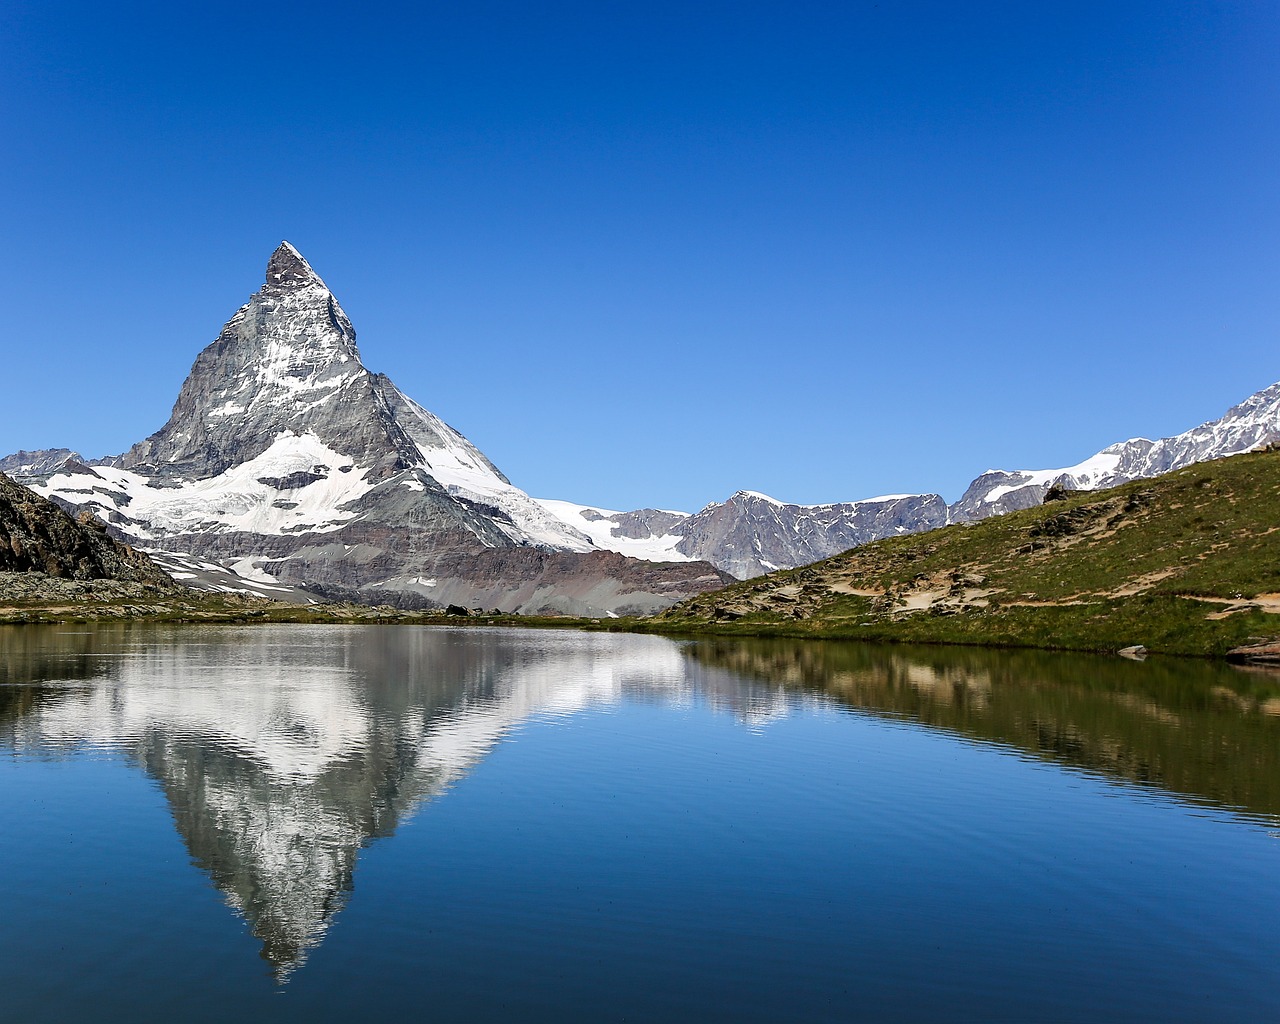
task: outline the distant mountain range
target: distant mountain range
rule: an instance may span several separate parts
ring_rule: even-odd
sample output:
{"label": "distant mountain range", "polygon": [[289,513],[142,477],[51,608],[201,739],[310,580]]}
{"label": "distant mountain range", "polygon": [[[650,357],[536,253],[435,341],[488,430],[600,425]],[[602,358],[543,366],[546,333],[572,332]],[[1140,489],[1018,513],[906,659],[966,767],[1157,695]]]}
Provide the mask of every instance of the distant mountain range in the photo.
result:
{"label": "distant mountain range", "polygon": [[1068,490],[1094,490],[1154,476],[1198,462],[1226,457],[1280,441],[1280,386],[1278,382],[1248,398],[1221,417],[1175,436],[1155,441],[1137,438],[1114,444],[1075,466],[1042,470],[988,470],[972,481],[960,499],[949,505],[939,494],[893,495],[833,504],[805,505],[786,503],[755,492],[741,491],[694,514],[649,509],[621,512],[544,499],[541,505],[591,537],[598,546],[643,557],[704,559],[743,580],[784,568],[795,568],[878,539],[927,530],[1039,505],[1053,485]]}
{"label": "distant mountain range", "polygon": [[645,558],[705,560],[742,580],[779,569],[796,567],[876,539],[938,527],[948,523],[948,506],[939,495],[894,495],[826,505],[799,505],[785,503],[757,492],[739,491],[722,503],[712,503],[696,514],[645,509],[631,512],[618,512],[543,498],[540,504],[585,533],[599,546]]}
{"label": "distant mountain range", "polygon": [[1260,391],[1216,420],[1165,440],[1132,439],[1109,447],[1076,466],[1050,470],[986,471],[951,505],[938,494],[892,495],[824,505],[797,505],[745,490],[693,514],[651,508],[622,512],[553,499],[534,499],[513,484],[466,438],[362,364],[351,323],[334,296],[297,250],[285,242],[271,255],[264,284],[199,355],[164,427],[120,456],[90,461],[65,448],[19,452],[0,460],[0,470],[67,507],[89,510],[106,520],[117,537],[151,552],[177,579],[206,587],[282,594],[298,590],[403,606],[463,605],[514,611],[599,615],[650,612],[726,582],[799,566],[884,537],[917,532],[1037,505],[1054,484],[1070,490],[1106,487],[1280,441],[1280,383]]}

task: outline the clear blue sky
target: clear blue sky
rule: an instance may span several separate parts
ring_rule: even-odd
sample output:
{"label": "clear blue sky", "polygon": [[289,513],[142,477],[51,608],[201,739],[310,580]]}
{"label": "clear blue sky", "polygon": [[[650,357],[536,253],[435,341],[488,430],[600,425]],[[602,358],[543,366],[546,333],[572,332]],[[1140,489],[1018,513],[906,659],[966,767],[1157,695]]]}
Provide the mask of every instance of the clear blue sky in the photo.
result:
{"label": "clear blue sky", "polygon": [[693,510],[743,487],[804,503],[936,489],[952,500],[981,469],[1069,465],[1115,440],[1180,432],[1280,378],[1280,6],[1257,3],[861,3],[431,4],[410,13],[375,4],[111,4],[16,0],[0,33],[0,301],[3,305],[0,451],[65,445],[91,456],[117,453],[162,425],[193,358],[261,281],[268,254],[285,237],[306,255],[352,316],[365,362],[468,435],[528,492],[621,508],[652,505]]}

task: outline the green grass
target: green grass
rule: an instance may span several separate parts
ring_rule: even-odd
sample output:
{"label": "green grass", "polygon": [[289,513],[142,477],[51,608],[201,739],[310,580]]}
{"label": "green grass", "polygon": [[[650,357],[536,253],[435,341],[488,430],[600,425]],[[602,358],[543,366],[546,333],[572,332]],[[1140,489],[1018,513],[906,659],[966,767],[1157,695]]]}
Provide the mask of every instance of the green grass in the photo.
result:
{"label": "green grass", "polygon": [[[873,543],[808,567],[776,573],[691,599],[638,629],[666,632],[727,635],[770,635],[1097,651],[1141,644],[1153,651],[1189,655],[1222,655],[1235,646],[1280,636],[1280,616],[1244,605],[1256,596],[1280,592],[1280,452],[1262,452],[1227,459],[975,523]],[[935,595],[932,608],[909,610],[926,592]],[[863,596],[837,592],[838,586],[875,593]],[[1241,608],[1223,617],[1209,618],[1234,606]]]}

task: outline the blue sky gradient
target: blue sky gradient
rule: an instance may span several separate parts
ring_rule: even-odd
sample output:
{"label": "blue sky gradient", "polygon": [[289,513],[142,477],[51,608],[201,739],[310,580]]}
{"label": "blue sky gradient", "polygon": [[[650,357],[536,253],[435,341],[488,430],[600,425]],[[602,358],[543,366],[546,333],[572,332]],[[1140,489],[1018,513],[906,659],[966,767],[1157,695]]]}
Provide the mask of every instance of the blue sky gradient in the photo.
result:
{"label": "blue sky gradient", "polygon": [[1279,379],[1280,8],[1270,3],[952,3],[438,4],[412,12],[313,4],[107,5],[52,1],[10,4],[0,43],[0,185],[6,198],[0,278],[6,372],[0,376],[0,451],[66,445],[91,456],[117,453],[162,425],[192,360],[261,281],[267,256],[286,237],[305,254],[352,316],[365,362],[467,435],[530,493],[616,507],[698,508],[743,487],[804,503],[936,489],[952,500],[981,469],[1070,465],[1116,439],[1177,433]]}

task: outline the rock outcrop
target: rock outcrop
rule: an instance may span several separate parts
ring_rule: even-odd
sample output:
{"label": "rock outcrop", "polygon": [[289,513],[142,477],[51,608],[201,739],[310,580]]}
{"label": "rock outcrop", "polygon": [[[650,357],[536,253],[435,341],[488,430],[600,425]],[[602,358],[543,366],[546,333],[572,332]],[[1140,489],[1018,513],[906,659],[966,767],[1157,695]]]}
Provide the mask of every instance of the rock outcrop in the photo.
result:
{"label": "rock outcrop", "polygon": [[74,518],[58,505],[0,474],[0,573],[38,573],[57,578],[79,580],[109,579],[173,588],[175,582],[146,556],[108,536],[106,525],[87,511]]}

